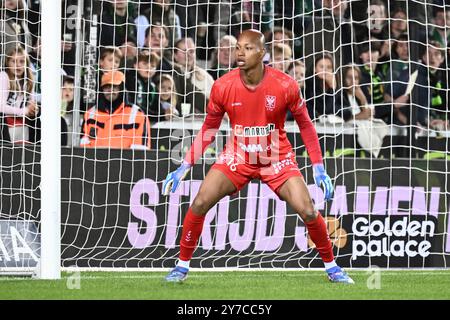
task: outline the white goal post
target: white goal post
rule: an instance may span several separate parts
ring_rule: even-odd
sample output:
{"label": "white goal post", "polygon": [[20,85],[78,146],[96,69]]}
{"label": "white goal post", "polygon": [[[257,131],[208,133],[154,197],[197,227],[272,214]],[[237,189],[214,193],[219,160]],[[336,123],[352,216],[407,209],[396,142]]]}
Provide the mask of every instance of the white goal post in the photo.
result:
{"label": "white goal post", "polygon": [[40,185],[41,195],[41,253],[38,274],[38,278],[45,279],[58,279],[62,276],[60,271],[61,263],[61,151],[61,128],[60,123],[61,97],[60,93],[61,83],[60,71],[61,67],[61,1],[43,0],[41,4],[42,16],[42,65],[42,103],[41,124],[43,128],[41,142],[41,181]]}

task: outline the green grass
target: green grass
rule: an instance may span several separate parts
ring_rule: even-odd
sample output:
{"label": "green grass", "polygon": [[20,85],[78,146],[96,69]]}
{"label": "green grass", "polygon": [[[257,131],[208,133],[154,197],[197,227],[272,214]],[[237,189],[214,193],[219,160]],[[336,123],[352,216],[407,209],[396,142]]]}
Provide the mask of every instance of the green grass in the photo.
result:
{"label": "green grass", "polygon": [[84,272],[80,274],[80,289],[68,289],[67,283],[74,283],[73,278],[75,274],[64,273],[62,279],[57,281],[36,280],[28,278],[0,278],[0,299],[161,299],[165,300],[190,299],[219,299],[256,300],[273,299],[277,300],[306,299],[450,299],[450,270],[430,271],[389,271],[380,272],[381,289],[368,289],[367,282],[371,275],[364,271],[350,271],[349,273],[355,281],[356,285],[346,285],[329,283],[326,279],[324,272],[316,271],[252,271],[220,272],[192,272],[187,280],[183,284],[166,283],[162,280],[166,273],[156,272]]}

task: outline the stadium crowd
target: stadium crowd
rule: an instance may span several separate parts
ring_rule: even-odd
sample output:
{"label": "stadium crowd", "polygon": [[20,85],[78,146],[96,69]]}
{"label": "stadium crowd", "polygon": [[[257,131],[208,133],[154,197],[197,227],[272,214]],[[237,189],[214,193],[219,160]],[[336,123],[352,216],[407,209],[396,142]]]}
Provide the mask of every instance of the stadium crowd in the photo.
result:
{"label": "stadium crowd", "polygon": [[[311,118],[316,121],[339,123],[365,121],[402,126],[416,125],[425,129],[448,130],[448,66],[450,30],[450,8],[444,0],[434,0],[425,6],[405,1],[383,0],[344,1],[340,0],[306,1],[227,1],[199,0],[194,7],[186,0],[134,0],[110,0],[87,2],[83,14],[86,24],[82,41],[83,47],[88,46],[93,16],[97,14],[97,40],[95,66],[89,66],[84,58],[81,72],[77,72],[76,0],[62,0],[63,15],[62,32],[62,99],[61,122],[63,130],[62,145],[71,145],[73,134],[79,131],[73,120],[75,110],[80,110],[81,146],[105,146],[106,140],[111,147],[149,146],[149,129],[155,122],[175,120],[187,116],[204,117],[213,81],[235,67],[234,50],[237,35],[244,29],[255,28],[264,32],[267,44],[266,63],[294,77],[298,82]],[[40,78],[40,0],[2,0],[0,16],[0,87],[1,141],[17,142],[39,142]],[[139,135],[141,142],[110,138],[120,136]],[[75,98],[77,82],[81,86],[79,103]],[[87,98],[88,87],[95,89],[94,99]],[[123,114],[125,109],[128,115],[112,119],[113,115]],[[415,83],[413,91],[408,88],[409,82]],[[95,76],[87,77],[92,68]],[[287,120],[293,120],[289,113]]]}

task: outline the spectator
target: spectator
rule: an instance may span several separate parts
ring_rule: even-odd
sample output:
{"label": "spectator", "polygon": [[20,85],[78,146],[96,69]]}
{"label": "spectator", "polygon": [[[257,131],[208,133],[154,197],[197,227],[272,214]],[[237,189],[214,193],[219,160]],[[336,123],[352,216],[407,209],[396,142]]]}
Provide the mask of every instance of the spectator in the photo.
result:
{"label": "spectator", "polygon": [[324,54],[332,54],[333,60],[333,64],[337,71],[343,65],[354,62],[355,57],[359,56],[354,45],[355,41],[353,27],[349,20],[344,16],[348,6],[348,1],[342,0],[324,0],[322,10],[315,10],[310,23],[306,28],[303,42],[304,46],[304,53],[307,75],[311,75],[314,69],[314,62]]}
{"label": "spectator", "polygon": [[314,69],[315,75],[306,82],[306,98],[308,110],[311,119],[316,119],[319,117],[326,115],[337,116],[343,118],[345,121],[351,118],[351,112],[348,110],[343,111],[341,107],[341,103],[340,99],[337,99],[338,86],[334,71],[333,62],[333,58],[329,55],[324,55],[316,60]]}
{"label": "spectator", "polygon": [[62,138],[61,142],[62,146],[72,145],[72,135],[74,131],[73,126],[73,115],[74,93],[74,77],[65,75],[67,76],[63,76],[61,92],[61,128]]}
{"label": "spectator", "polygon": [[299,86],[303,96],[304,96],[305,84],[305,73],[306,75],[305,65],[303,61],[299,60],[294,60],[294,61],[291,65],[288,71],[289,75],[294,78],[297,82]]}
{"label": "spectator", "polygon": [[283,43],[275,43],[273,46],[273,54],[270,62],[272,66],[273,67],[287,74],[289,66],[292,62],[292,49],[287,44]]}
{"label": "spectator", "polygon": [[383,83],[383,76],[378,67],[378,62],[380,54],[380,48],[379,43],[375,42],[373,43],[367,42],[362,44],[359,50],[360,54],[360,60],[362,64],[360,71],[361,71],[361,77],[360,81],[362,86],[362,90],[364,93],[368,103],[371,105],[375,105],[376,109],[376,118],[383,118],[387,117],[386,113],[390,111],[390,106],[384,106],[383,113],[379,114],[381,106],[385,103],[386,99],[385,95],[385,91]]}
{"label": "spectator", "polygon": [[149,49],[153,52],[157,54],[160,59],[160,65],[157,71],[172,71],[173,67],[172,62],[171,64],[172,58],[170,52],[167,48],[169,44],[168,35],[169,31],[168,31],[167,27],[157,23],[151,25],[146,29],[145,34],[145,38],[144,47]]}
{"label": "spectator", "polygon": [[158,84],[159,92],[159,109],[162,110],[164,115],[162,120],[168,120],[172,119],[173,115],[180,115],[176,108],[177,104],[177,94],[173,78],[167,74],[161,74]]}
{"label": "spectator", "polygon": [[181,111],[181,103],[188,103],[198,108],[200,113],[204,113],[205,96],[201,92],[195,91],[191,82],[186,80],[184,73],[178,65],[172,63],[172,56],[168,49],[167,51],[168,42],[168,30],[166,27],[156,23],[147,28],[146,35],[146,45],[151,51],[156,53],[160,58],[160,64],[157,70],[158,74],[158,78],[162,73],[171,75],[175,83],[176,92],[178,93],[179,97],[177,100],[177,107],[178,111]]}
{"label": "spectator", "polygon": [[122,54],[123,59],[122,60],[122,66],[125,70],[126,69],[132,68],[136,59],[138,50],[137,49],[136,44],[136,40],[133,38],[129,37],[123,45],[119,48]]}
{"label": "spectator", "polygon": [[148,116],[151,123],[160,121],[161,113],[157,101],[157,93],[156,86],[154,82],[156,71],[159,64],[159,58],[154,52],[150,52],[147,48],[139,51],[134,65],[134,69],[128,71],[126,79],[126,87],[131,104],[132,103],[139,105],[146,115]]}
{"label": "spectator", "polygon": [[38,107],[34,99],[34,78],[33,73],[30,67],[30,60],[24,48],[18,46],[6,52],[6,56],[4,70],[0,72],[0,113],[1,129],[0,136],[2,141],[8,141],[14,143],[26,143],[31,141],[30,119],[34,117],[38,111]]}
{"label": "spectator", "polygon": [[344,84],[342,98],[342,105],[344,109],[348,109],[350,110],[354,120],[366,120],[372,118],[372,111],[368,104],[366,97],[363,92],[360,85],[361,73],[360,69],[355,65],[348,65],[343,67],[343,82]]}
{"label": "spectator", "polygon": [[407,34],[403,34],[398,37],[398,39],[393,41],[392,54],[389,61],[386,62],[381,65],[381,70],[383,74],[384,79],[391,82],[394,81],[398,81],[399,76],[402,71],[408,69],[408,64],[410,60],[409,49],[409,39]]}
{"label": "spectator", "polygon": [[357,42],[361,42],[368,38],[375,38],[383,41],[389,39],[389,34],[387,28],[385,27],[388,21],[386,5],[382,0],[369,0],[369,7],[366,1],[358,1],[352,4],[352,16],[355,20],[354,27]]}
{"label": "spectator", "polygon": [[2,0],[0,6],[0,62],[3,64],[5,60],[4,54],[15,49],[17,45],[21,45],[28,53],[31,49],[31,35],[27,26],[26,15],[27,8],[24,6],[24,2],[19,0]]}
{"label": "spectator", "polygon": [[[381,42],[380,55],[380,61],[386,61],[388,62],[392,59],[391,52],[397,40],[407,32],[407,19],[406,12],[402,7],[397,7],[392,15],[390,26],[387,23],[384,28],[385,30],[383,35],[387,35],[390,34],[389,39],[383,40],[379,39],[373,35],[370,35],[370,39],[374,42],[379,40]],[[389,63],[384,66],[390,67]],[[382,72],[385,73],[385,71]]]}
{"label": "spectator", "polygon": [[202,101],[199,99],[196,100],[197,105],[194,107],[202,113],[206,113],[206,107],[214,81],[211,75],[204,69],[196,65],[196,48],[192,38],[182,38],[175,42],[175,53],[174,58],[180,68],[185,75],[186,80],[191,83],[195,91],[203,94],[206,99]]}
{"label": "spectator", "polygon": [[294,38],[293,33],[285,28],[277,26],[275,26],[271,32],[267,35],[266,39],[266,43],[269,45],[267,49],[267,57],[264,58],[265,61],[267,61],[274,55],[273,50],[272,50],[275,44],[285,44],[289,46],[291,48],[293,48],[294,42]]}
{"label": "spectator", "polygon": [[438,42],[442,48],[447,48],[450,40],[450,32],[448,31],[450,27],[450,10],[446,9],[446,7],[438,6],[434,6],[434,13],[432,21],[434,25],[431,31],[429,40],[430,39]]}
{"label": "spectator", "polygon": [[103,73],[116,70],[119,70],[121,63],[123,57],[120,49],[116,47],[106,47],[101,49],[100,53],[99,66],[99,78],[100,80],[103,74]]}
{"label": "spectator", "polygon": [[224,35],[220,40],[219,45],[217,49],[217,53],[213,55],[209,72],[215,80],[222,76],[232,69],[236,67],[235,56],[235,48],[237,43],[237,39],[231,35]]}
{"label": "spectator", "polygon": [[109,46],[122,47],[126,46],[130,39],[136,39],[136,32],[132,17],[130,15],[128,9],[128,0],[111,0],[109,1],[102,1],[101,13],[102,14],[98,28],[98,36],[100,48]]}
{"label": "spectator", "polygon": [[379,119],[373,119],[372,114],[372,108],[368,105],[367,100],[361,88],[360,83],[361,73],[359,68],[355,65],[348,65],[343,67],[343,81],[344,85],[342,95],[343,114],[347,114],[350,109],[351,116],[350,119],[356,127],[357,143],[356,149],[361,148],[371,153],[374,157],[378,157],[380,151],[384,141],[384,137],[388,134],[389,130],[385,123]]}
{"label": "spectator", "polygon": [[410,114],[411,115],[410,106],[405,104],[411,100],[410,105],[417,108],[417,124],[424,126],[429,126],[435,128],[444,128],[448,126],[448,109],[446,96],[447,88],[447,80],[446,70],[441,68],[442,63],[444,62],[445,52],[438,41],[432,41],[427,45],[423,45],[421,56],[421,63],[417,64],[418,75],[414,89],[419,92],[410,96],[405,94],[410,75],[410,69],[405,70],[400,74],[398,82],[393,83],[393,97],[397,100],[402,97],[406,101],[402,104],[394,104],[397,117],[399,123],[404,125],[411,124]]}
{"label": "spectator", "polygon": [[408,25],[407,22],[407,17],[406,12],[403,8],[399,7],[397,7],[394,11],[392,15],[390,29],[390,38],[397,39],[398,39],[400,35],[404,34],[407,30]]}
{"label": "spectator", "polygon": [[[294,60],[294,61],[291,65],[288,71],[288,74],[297,81],[298,84],[301,92],[301,96],[305,98],[305,66],[303,62],[303,61],[298,60]],[[287,112],[287,116],[286,120],[291,121],[295,120],[292,114],[289,109]]]}
{"label": "spectator", "polygon": [[119,71],[111,71],[106,73],[102,76],[101,83],[101,92],[100,92],[97,106],[91,107],[85,114],[82,129],[83,136],[80,142],[81,146],[90,147],[99,147],[143,149],[150,149],[150,123],[147,117],[138,106],[130,104],[126,101],[124,92],[125,86],[125,77],[123,73]]}
{"label": "spectator", "polygon": [[141,47],[145,45],[146,31],[150,25],[159,24],[167,27],[168,31],[167,36],[168,41],[171,47],[177,39],[181,38],[182,36],[179,17],[175,12],[171,4],[171,0],[155,0],[150,4],[148,9],[144,10],[141,15],[136,18],[134,22],[137,28],[137,36],[138,46]]}

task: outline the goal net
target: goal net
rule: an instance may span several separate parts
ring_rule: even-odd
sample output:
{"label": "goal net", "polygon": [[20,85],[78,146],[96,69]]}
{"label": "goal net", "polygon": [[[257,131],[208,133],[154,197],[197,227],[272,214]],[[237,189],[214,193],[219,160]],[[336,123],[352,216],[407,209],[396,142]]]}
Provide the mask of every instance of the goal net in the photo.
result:
{"label": "goal net", "polygon": [[[42,0],[2,0],[0,16],[0,144],[0,271],[35,269],[41,257],[42,158],[46,155],[41,147],[41,133],[55,126],[61,126],[61,203],[61,266],[95,268],[171,268],[177,262],[182,221],[205,176],[219,155],[231,133],[229,118],[224,118],[214,140],[174,194],[161,196],[162,182],[182,161],[206,116],[206,108],[214,81],[236,67],[235,54],[236,39],[241,31],[251,28],[264,32],[266,43],[264,62],[296,79],[318,134],[326,169],[336,187],[333,199],[326,203],[322,189],[314,185],[311,166],[298,126],[289,111],[286,117],[285,129],[317,210],[325,217],[337,260],[343,267],[426,268],[448,267],[450,262],[450,243],[449,194],[448,41],[450,37],[450,8],[442,1],[397,1],[391,0],[325,1],[137,0],[61,0],[61,65],[53,76],[60,79],[61,109],[42,104],[42,40],[47,38],[42,17]],[[320,268],[323,264],[300,217],[265,184],[254,179],[242,190],[223,199],[208,212],[199,245],[190,264],[196,268]],[[40,113],[49,109],[61,116],[58,123],[45,122]],[[243,146],[245,152],[259,152],[256,144]]]}

